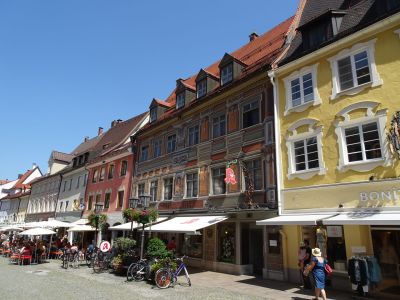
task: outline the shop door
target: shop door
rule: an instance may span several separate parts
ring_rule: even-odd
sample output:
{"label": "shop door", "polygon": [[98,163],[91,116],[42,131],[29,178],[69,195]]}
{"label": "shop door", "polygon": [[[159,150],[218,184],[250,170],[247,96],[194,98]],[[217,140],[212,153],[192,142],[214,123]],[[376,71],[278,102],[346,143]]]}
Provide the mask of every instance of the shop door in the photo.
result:
{"label": "shop door", "polygon": [[374,251],[374,255],[377,259],[380,266],[382,279],[378,286],[379,290],[384,293],[399,295],[400,293],[400,251],[399,253],[400,245],[400,227],[393,226],[392,228],[374,226],[371,231]]}
{"label": "shop door", "polygon": [[253,272],[255,276],[262,276],[263,264],[263,234],[262,229],[252,229],[254,228],[250,229],[250,262],[253,266]]}

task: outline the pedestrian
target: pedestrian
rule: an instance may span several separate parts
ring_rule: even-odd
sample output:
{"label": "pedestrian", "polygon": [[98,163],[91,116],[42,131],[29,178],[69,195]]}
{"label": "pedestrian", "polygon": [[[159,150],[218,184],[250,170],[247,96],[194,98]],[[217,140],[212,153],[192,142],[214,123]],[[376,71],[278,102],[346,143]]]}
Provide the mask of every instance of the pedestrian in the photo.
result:
{"label": "pedestrian", "polygon": [[167,249],[174,252],[176,251],[176,248],[175,237],[172,237],[170,241],[167,246]]}
{"label": "pedestrian", "polygon": [[322,258],[322,253],[320,249],[319,248],[316,248],[312,249],[312,257],[311,262],[304,272],[306,276],[312,271],[313,277],[314,275],[315,285],[315,298],[313,299],[319,299],[320,294],[322,296],[323,300],[326,300],[325,283],[326,278],[325,271],[325,266],[327,262],[325,258],[323,256]]}
{"label": "pedestrian", "polygon": [[311,262],[311,255],[312,251],[310,245],[309,247],[309,242],[308,240],[304,240],[303,245],[304,243],[305,254],[303,260],[302,274],[303,280],[303,284],[304,289],[312,289],[311,279],[310,276],[307,275],[307,276],[304,275],[304,271],[308,266]]}

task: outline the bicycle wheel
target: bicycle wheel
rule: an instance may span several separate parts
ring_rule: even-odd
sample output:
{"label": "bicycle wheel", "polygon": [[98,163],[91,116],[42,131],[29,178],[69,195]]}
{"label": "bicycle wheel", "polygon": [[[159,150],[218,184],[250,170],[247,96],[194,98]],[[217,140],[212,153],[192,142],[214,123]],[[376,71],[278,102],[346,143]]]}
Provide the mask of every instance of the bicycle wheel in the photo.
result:
{"label": "bicycle wheel", "polygon": [[91,267],[92,261],[92,256],[90,255],[86,255],[86,265],[89,267]]}
{"label": "bicycle wheel", "polygon": [[127,281],[133,281],[134,277],[133,279],[133,271],[132,273],[133,268],[138,264],[136,263],[132,263],[128,268],[126,276],[127,276]]}
{"label": "bicycle wheel", "polygon": [[147,266],[146,263],[140,262],[134,266],[132,270],[133,278],[136,281],[143,281],[145,277],[146,269]]}
{"label": "bicycle wheel", "polygon": [[101,271],[102,266],[102,262],[96,257],[94,260],[93,265],[93,271],[96,273],[100,273]]}
{"label": "bicycle wheel", "polygon": [[171,284],[172,278],[170,270],[166,268],[162,268],[158,270],[155,275],[155,282],[158,288],[163,289],[168,288]]}

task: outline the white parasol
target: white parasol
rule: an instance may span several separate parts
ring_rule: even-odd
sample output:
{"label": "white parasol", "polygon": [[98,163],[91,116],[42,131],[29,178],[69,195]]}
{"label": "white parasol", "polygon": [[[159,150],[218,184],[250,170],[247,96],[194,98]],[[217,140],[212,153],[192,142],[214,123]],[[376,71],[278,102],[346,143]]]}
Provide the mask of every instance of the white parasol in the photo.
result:
{"label": "white parasol", "polygon": [[97,229],[89,225],[77,225],[73,227],[72,227],[66,231],[71,232],[83,232],[94,231]]}
{"label": "white parasol", "polygon": [[19,233],[18,235],[26,235],[30,236],[45,235],[51,235],[57,233],[53,231],[45,228],[42,228],[38,227],[40,228],[35,228],[29,229],[25,231]]}

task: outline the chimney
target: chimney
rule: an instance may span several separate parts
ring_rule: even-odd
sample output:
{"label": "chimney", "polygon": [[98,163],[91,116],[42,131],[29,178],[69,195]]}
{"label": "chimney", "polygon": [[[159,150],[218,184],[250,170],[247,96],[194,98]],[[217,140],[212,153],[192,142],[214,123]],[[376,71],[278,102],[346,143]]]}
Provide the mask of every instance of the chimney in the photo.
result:
{"label": "chimney", "polygon": [[117,124],[117,120],[113,120],[111,123],[111,128],[115,126]]}
{"label": "chimney", "polygon": [[117,121],[117,125],[118,124],[122,122],[122,119],[118,119]]}
{"label": "chimney", "polygon": [[18,179],[20,179],[23,175],[24,174],[18,174]]}
{"label": "chimney", "polygon": [[254,32],[250,34],[249,37],[249,41],[251,42],[258,38],[260,36],[255,32]]}
{"label": "chimney", "polygon": [[103,127],[98,127],[98,136],[100,136],[103,132]]}
{"label": "chimney", "polygon": [[89,140],[89,136],[85,136],[84,138],[84,142],[90,141]]}

